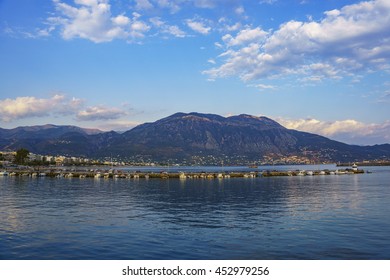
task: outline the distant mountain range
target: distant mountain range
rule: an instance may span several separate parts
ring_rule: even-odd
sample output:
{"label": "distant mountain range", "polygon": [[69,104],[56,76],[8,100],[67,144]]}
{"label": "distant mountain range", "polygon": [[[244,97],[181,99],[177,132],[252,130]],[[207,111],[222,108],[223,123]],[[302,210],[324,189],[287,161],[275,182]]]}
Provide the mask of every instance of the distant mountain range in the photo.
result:
{"label": "distant mountain range", "polygon": [[94,158],[98,157],[111,156],[118,158],[142,157],[158,161],[172,159],[190,162],[196,158],[214,158],[227,161],[231,158],[240,159],[244,162],[250,162],[261,161],[264,157],[275,158],[297,157],[306,158],[320,162],[344,162],[383,159],[390,159],[390,144],[367,146],[350,145],[336,141],[314,134],[288,129],[268,118],[243,115],[224,117],[212,114],[190,113],[178,113],[152,123],[146,123],[120,134],[112,131],[108,132],[80,128],[75,126],[64,126],[48,125],[42,126],[20,127],[13,129],[0,129],[0,150],[16,150],[23,147],[34,153],[41,154],[79,156]]}

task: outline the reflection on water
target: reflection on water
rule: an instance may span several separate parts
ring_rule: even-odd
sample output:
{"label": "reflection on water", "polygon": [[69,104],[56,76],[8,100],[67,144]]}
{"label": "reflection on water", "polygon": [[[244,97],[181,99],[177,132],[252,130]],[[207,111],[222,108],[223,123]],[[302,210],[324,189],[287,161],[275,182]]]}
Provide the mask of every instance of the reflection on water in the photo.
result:
{"label": "reflection on water", "polygon": [[390,191],[387,183],[390,176],[390,169],[381,172],[357,175],[253,178],[233,178],[221,180],[181,180],[175,179],[163,180],[155,179],[145,180],[121,179],[117,180],[64,178],[60,179],[40,178],[0,177],[0,258],[5,259],[390,259],[390,243],[387,236],[390,231],[389,207]]}

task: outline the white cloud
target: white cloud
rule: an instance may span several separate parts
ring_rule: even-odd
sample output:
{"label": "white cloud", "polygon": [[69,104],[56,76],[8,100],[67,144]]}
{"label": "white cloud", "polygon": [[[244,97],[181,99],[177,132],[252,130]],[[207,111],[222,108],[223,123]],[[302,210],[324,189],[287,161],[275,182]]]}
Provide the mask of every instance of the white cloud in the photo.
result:
{"label": "white cloud", "polygon": [[170,9],[171,13],[176,13],[181,9],[179,4],[175,1],[167,0],[157,0],[157,3],[159,7],[164,8]]}
{"label": "white cloud", "polygon": [[272,85],[264,84],[255,84],[253,85],[248,85],[251,87],[258,88],[256,89],[263,90],[271,90],[276,89],[276,87]]}
{"label": "white cloud", "polygon": [[237,15],[243,15],[245,12],[245,10],[243,6],[240,6],[238,7],[234,10]]}
{"label": "white cloud", "polygon": [[324,19],[318,22],[312,21],[303,22],[297,21],[290,21],[283,24],[276,30],[270,30],[266,36],[259,27],[240,31],[235,37],[229,34],[224,35],[222,39],[225,44],[225,52],[220,56],[225,59],[223,64],[203,72],[214,78],[236,75],[243,80],[254,80],[279,75],[300,75],[312,80],[321,80],[325,78],[338,78],[355,74],[360,71],[389,69],[390,49],[390,2],[386,0],[375,0],[346,6],[339,10],[325,12]]}
{"label": "white cloud", "polygon": [[[217,31],[221,34],[226,34],[223,36],[229,36],[232,38],[234,37],[230,34],[232,34],[241,30],[251,29],[248,25],[244,25],[244,28],[243,26],[243,22],[239,21],[234,21],[229,18],[224,17],[220,17],[217,21],[210,23],[214,26],[213,31]],[[221,44],[221,48],[222,46],[221,42],[217,44]]]}
{"label": "white cloud", "polygon": [[167,24],[163,21],[162,21],[160,17],[155,17],[148,20],[156,27],[160,28],[165,25]]}
{"label": "white cloud", "polygon": [[120,15],[116,17],[111,20],[117,25],[120,26],[124,26],[129,24],[130,23],[130,19],[128,17],[121,15]]}
{"label": "white cloud", "polygon": [[79,112],[78,113],[76,117],[79,121],[91,121],[104,120],[108,120],[117,119],[127,114],[127,112],[121,109],[117,108],[111,108],[103,106],[93,106]]}
{"label": "white cloud", "polygon": [[224,35],[222,39],[223,39],[227,46],[236,46],[251,43],[249,42],[254,42],[262,40],[266,38],[267,32],[258,27],[253,29],[247,28],[242,30],[238,33],[236,37],[232,37],[230,34]]}
{"label": "white cloud", "polygon": [[224,28],[229,32],[235,31],[239,30],[242,26],[243,25],[239,22],[236,23],[231,25],[226,25]]}
{"label": "white cloud", "polygon": [[9,98],[0,100],[0,121],[9,122],[30,118],[43,118],[47,117],[52,118],[68,116],[74,117],[78,121],[100,121],[102,125],[107,124],[108,126],[108,121],[114,120],[117,124],[121,123],[123,127],[127,125],[125,121],[119,119],[128,115],[133,109],[128,104],[124,104],[121,108],[103,106],[103,105],[85,107],[85,101],[76,97],[70,98],[62,94],[57,94],[47,98],[39,98],[31,96],[16,97],[14,100]]}
{"label": "white cloud", "polygon": [[34,39],[42,38],[50,36],[53,31],[55,30],[55,26],[49,23],[47,23],[49,26],[41,28],[34,28],[34,30],[28,30],[23,28],[15,27],[9,27],[7,24],[3,31],[3,32],[9,36],[16,38],[23,37],[23,38]]}
{"label": "white cloud", "polygon": [[194,0],[194,4],[196,7],[205,8],[214,8],[216,4],[215,2],[217,1],[214,0]]}
{"label": "white cloud", "polygon": [[20,97],[13,99],[6,99],[0,100],[0,120],[5,122],[9,122],[14,120],[35,117],[40,117],[50,115],[66,115],[71,114],[77,111],[84,102],[80,99],[69,99],[64,95],[57,94],[49,98],[38,98],[30,96]]}
{"label": "white cloud", "polygon": [[327,12],[323,13],[329,17],[336,17],[340,16],[341,12],[339,10],[335,9],[336,10],[325,11]]}
{"label": "white cloud", "polygon": [[159,17],[155,17],[150,19],[150,22],[163,33],[172,35],[179,38],[183,38],[187,36],[186,32],[185,32],[175,25],[170,25],[163,21]]}
{"label": "white cloud", "polygon": [[135,0],[136,4],[135,8],[138,10],[145,10],[152,9],[154,7],[150,1],[146,0]]}
{"label": "white cloud", "polygon": [[311,118],[307,119],[300,119],[296,120],[281,118],[275,118],[278,122],[287,128],[302,131],[318,134],[333,139],[351,144],[377,144],[390,143],[390,121],[386,121],[380,124],[372,123],[367,124],[353,119],[330,121],[323,121]]}
{"label": "white cloud", "polygon": [[186,33],[177,26],[175,25],[169,25],[163,32],[173,35],[176,37],[182,38],[186,37]]}
{"label": "white cloud", "polygon": [[149,31],[150,27],[145,23],[144,22],[135,20],[130,24],[131,30],[129,34],[132,36],[130,37],[139,38],[143,38],[145,32]]}
{"label": "white cloud", "polygon": [[204,35],[206,35],[211,31],[211,27],[207,27],[204,22],[192,20],[187,20],[186,22],[188,26],[189,27],[194,31],[200,33]]}
{"label": "white cloud", "polygon": [[217,42],[214,43],[214,44],[216,48],[221,49],[223,48],[223,45],[221,43]]}
{"label": "white cloud", "polygon": [[139,19],[140,15],[138,14],[133,14],[133,18],[129,18],[123,14],[113,16],[111,12],[111,7],[108,0],[76,0],[74,1],[77,6],[72,6],[58,0],[54,0],[57,11],[61,14],[61,16],[48,18],[48,21],[53,25],[59,25],[62,29],[62,37],[65,39],[82,38],[90,40],[96,43],[107,42],[117,39],[125,39],[130,40],[136,38],[142,38],[146,32],[151,28],[148,25]]}
{"label": "white cloud", "polygon": [[[20,36],[31,38],[47,37],[53,34],[53,31],[58,31],[63,39],[70,40],[76,38],[86,39],[97,43],[108,42],[119,39],[129,42],[137,42],[148,35],[153,36],[157,34],[149,34],[151,27],[145,22],[149,22],[151,15],[160,17],[165,19],[166,23],[161,31],[166,34],[170,34],[176,37],[187,37],[186,28],[187,27],[196,32],[203,34],[208,34],[213,31],[211,27],[212,21],[198,18],[185,20],[186,17],[178,19],[185,24],[172,24],[171,19],[167,13],[175,14],[182,10],[188,10],[192,11],[202,9],[214,9],[222,6],[230,9],[241,16],[245,11],[239,0],[130,0],[128,5],[118,3],[121,1],[111,0],[50,0],[53,2],[55,9],[42,23],[43,27],[33,29],[29,28],[25,29],[6,27],[5,33],[11,36]],[[225,27],[229,32],[238,30],[242,24],[237,23]],[[139,14],[129,15],[133,10],[143,14],[144,18]]]}
{"label": "white cloud", "polygon": [[85,102],[85,100],[73,97],[72,99],[67,99],[64,95],[64,100],[61,104],[61,108],[59,105],[59,108],[56,109],[56,113],[58,113],[62,115],[71,115],[78,111],[84,104]]}

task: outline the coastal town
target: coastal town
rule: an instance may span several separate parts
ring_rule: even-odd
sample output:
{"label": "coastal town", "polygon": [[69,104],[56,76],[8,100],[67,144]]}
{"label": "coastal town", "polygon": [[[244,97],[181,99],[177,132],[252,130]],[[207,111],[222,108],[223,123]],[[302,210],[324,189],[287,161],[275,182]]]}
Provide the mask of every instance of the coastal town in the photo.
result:
{"label": "coastal town", "polygon": [[[0,151],[0,167],[10,167],[20,165],[35,167],[43,166],[52,167],[81,166],[114,166],[118,167],[123,166],[212,166],[253,166],[276,165],[302,165],[325,164],[336,164],[339,166],[351,166],[353,162],[343,162],[321,161],[312,157],[296,156],[297,155],[286,156],[275,154],[271,154],[264,156],[258,160],[249,160],[244,156],[234,156],[236,157],[222,156],[204,155],[192,156],[190,160],[182,159],[154,160],[150,156],[140,155],[126,158],[116,157],[89,158],[85,157],[78,157],[66,155],[42,155],[32,153],[24,149],[21,149],[17,151]],[[376,160],[355,162],[360,166],[385,166],[390,164],[387,159],[380,159]],[[21,150],[25,150],[25,154],[22,162],[18,162],[17,155]]]}
{"label": "coastal town", "polygon": [[[190,179],[194,178],[209,179],[217,178],[220,179],[237,177],[252,178],[258,177],[289,176],[341,175],[346,174],[359,174],[364,173],[364,170],[358,168],[356,164],[345,165],[350,168],[331,170],[327,169],[323,170],[304,170],[304,168],[296,170],[262,170],[256,165],[247,166],[249,170],[241,171],[219,172],[191,171],[192,172],[174,171],[169,172],[165,170],[159,172],[151,171],[144,172],[138,171],[126,171],[113,167],[138,166],[163,167],[157,163],[141,161],[134,164],[122,161],[115,161],[111,159],[95,160],[86,158],[59,156],[44,156],[31,153],[24,149],[13,152],[0,152],[0,164],[5,170],[0,171],[0,176],[17,176],[69,178],[77,177],[80,178],[122,178],[133,179],[143,178],[147,179],[152,178],[157,178],[166,179],[171,178]],[[312,163],[296,157],[289,159],[285,159],[282,164],[289,162],[293,164],[307,165]],[[209,162],[210,158],[206,161],[201,157],[197,159],[204,163]],[[274,165],[275,160],[268,158]],[[184,165],[175,164],[174,166],[179,167]],[[279,164],[281,162],[275,161]],[[207,166],[206,164],[201,166]]]}
{"label": "coastal town", "polygon": [[[290,156],[285,156],[277,154],[272,154],[265,156],[258,160],[249,160],[244,156],[227,156],[199,155],[193,156],[189,159],[179,159],[155,160],[149,156],[145,155],[132,156],[127,158],[119,157],[108,157],[94,158],[78,157],[66,155],[41,155],[28,152],[23,160],[23,165],[34,166],[92,166],[96,165],[119,166],[155,166],[159,165],[164,166],[168,165],[187,166],[226,166],[265,165],[293,165],[316,164],[329,164],[334,162],[328,161],[321,161],[311,157],[298,156],[294,155]],[[0,151],[0,166],[8,166],[16,163],[17,151]]]}

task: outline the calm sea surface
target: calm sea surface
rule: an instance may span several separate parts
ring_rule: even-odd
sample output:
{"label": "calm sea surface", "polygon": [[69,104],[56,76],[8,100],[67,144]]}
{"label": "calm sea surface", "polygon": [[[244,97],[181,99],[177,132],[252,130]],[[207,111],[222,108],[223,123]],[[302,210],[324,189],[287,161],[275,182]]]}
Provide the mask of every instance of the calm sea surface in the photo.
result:
{"label": "calm sea surface", "polygon": [[[0,177],[0,259],[390,259],[390,167],[362,167],[371,170],[373,174],[291,177],[251,178],[166,180],[156,179],[100,179]],[[308,170],[317,168],[304,167]]]}

